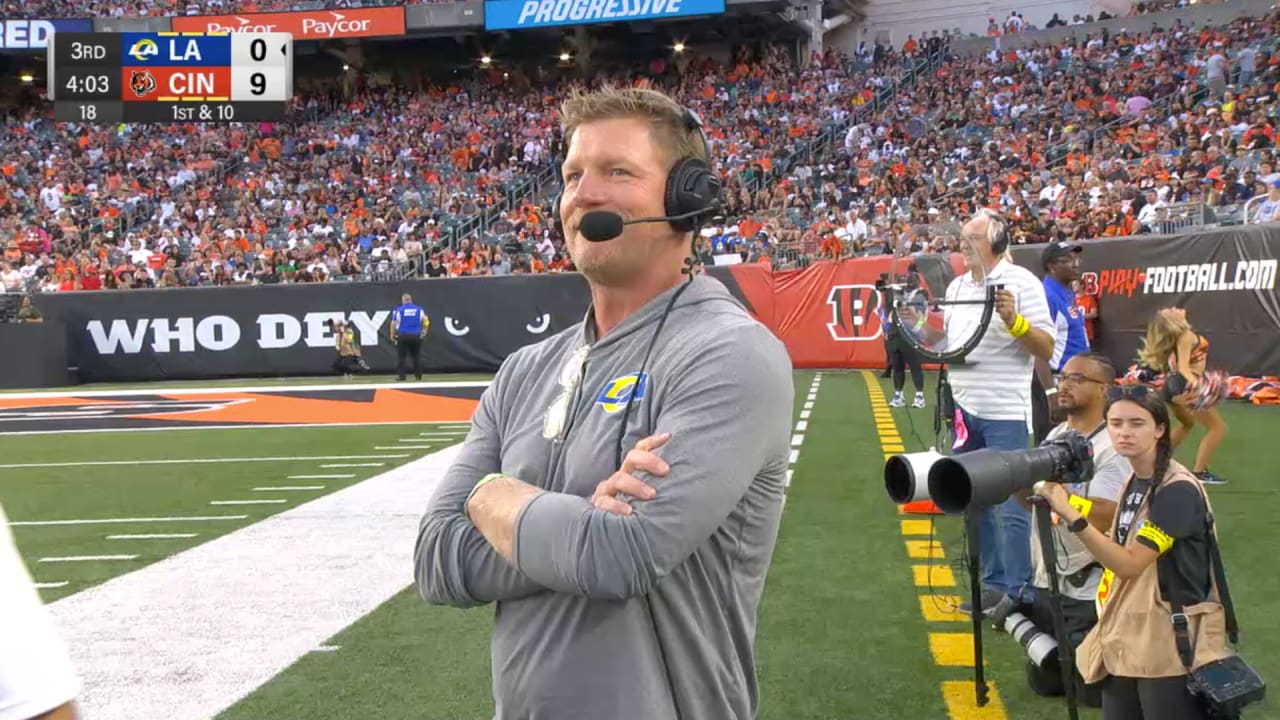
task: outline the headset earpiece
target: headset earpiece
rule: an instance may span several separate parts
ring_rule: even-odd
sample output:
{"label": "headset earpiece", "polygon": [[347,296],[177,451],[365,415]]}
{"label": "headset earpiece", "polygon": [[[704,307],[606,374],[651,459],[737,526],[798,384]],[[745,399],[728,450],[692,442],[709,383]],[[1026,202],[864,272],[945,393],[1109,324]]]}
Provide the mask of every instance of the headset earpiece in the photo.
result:
{"label": "headset earpiece", "polygon": [[985,210],[984,214],[988,219],[987,234],[990,242],[993,255],[1002,255],[1007,251],[1010,241],[1007,224],[1003,216],[991,210]]}
{"label": "headset earpiece", "polygon": [[[669,172],[665,193],[664,204],[666,216],[673,216],[716,209],[720,201],[721,183],[709,163],[696,158],[688,157],[678,161]],[[697,132],[706,156],[710,158],[710,149],[701,120],[691,109],[683,108],[683,117],[686,130]],[[702,225],[705,218],[704,214],[670,222],[671,226],[679,232],[696,232]]]}
{"label": "headset earpiece", "polygon": [[[695,158],[684,158],[677,162],[669,174],[666,186],[664,204],[666,216],[674,216],[712,209],[718,202],[721,187],[719,179],[714,175],[707,163]],[[669,221],[672,227],[680,232],[695,231],[702,223],[703,218],[698,216]]]}

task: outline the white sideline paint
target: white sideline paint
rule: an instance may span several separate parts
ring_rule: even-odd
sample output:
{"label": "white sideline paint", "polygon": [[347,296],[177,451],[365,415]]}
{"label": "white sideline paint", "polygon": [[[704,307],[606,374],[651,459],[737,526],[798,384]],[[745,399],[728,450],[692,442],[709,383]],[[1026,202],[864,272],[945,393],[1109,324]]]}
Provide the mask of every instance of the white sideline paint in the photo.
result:
{"label": "white sideline paint", "polygon": [[435,445],[397,445],[395,446],[375,446],[375,449],[380,450],[412,450],[431,449]]}
{"label": "white sideline paint", "polygon": [[291,475],[286,479],[348,479],[356,476],[353,474],[319,474],[315,475]]}
{"label": "white sideline paint", "polygon": [[92,556],[76,556],[54,557],[40,558],[38,562],[43,563],[82,562],[111,561],[124,561],[137,559],[139,555],[94,555]]}
{"label": "white sideline paint", "polygon": [[289,501],[286,499],[259,499],[255,500],[232,500],[210,501],[208,505],[215,506],[248,505],[275,504],[283,504]]}
{"label": "white sideline paint", "polygon": [[234,463],[261,462],[291,462],[325,460],[368,459],[388,458],[392,459],[409,457],[409,454],[381,454],[373,455],[274,457],[207,458],[187,459],[96,461],[45,463],[0,464],[0,469],[54,468],[63,467],[108,466],[143,465],[185,464]]}
{"label": "white sideline paint", "polygon": [[372,463],[348,463],[326,464],[320,465],[320,468],[325,469],[350,468],[367,467],[383,467],[387,463],[376,462]]}
{"label": "white sideline paint", "polygon": [[153,387],[118,390],[88,390],[82,391],[68,390],[0,394],[2,398],[29,399],[75,397],[114,397],[140,395],[201,395],[225,393],[273,393],[342,390],[409,389],[487,387],[491,381],[438,381],[434,382],[399,382],[348,384],[320,384],[224,387],[216,386],[171,388]]}
{"label": "white sideline paint", "polygon": [[217,516],[158,517],[88,519],[33,521],[23,521],[9,522],[10,527],[63,526],[103,524],[124,524],[170,522],[190,522],[228,520],[240,520],[247,519],[248,515],[221,515]]}
{"label": "white sideline paint", "polygon": [[321,490],[325,489],[325,485],[315,485],[313,486],[286,486],[256,487],[251,491],[260,492],[287,491],[308,491]]}
{"label": "white sideline paint", "polygon": [[198,533],[175,533],[165,534],[131,534],[111,535],[107,536],[106,540],[140,540],[163,539],[184,539],[197,537]]}
{"label": "white sideline paint", "polygon": [[340,650],[342,646],[325,645],[321,645],[314,648],[314,652],[332,652]]}
{"label": "white sideline paint", "polygon": [[453,446],[302,505],[49,604],[84,683],[80,701],[85,716],[97,720],[207,720],[228,708],[411,584],[413,544],[421,514],[459,448]]}
{"label": "white sideline paint", "polygon": [[[250,423],[219,425],[188,425],[172,427],[161,426],[157,427],[68,429],[59,430],[5,431],[4,435],[38,435],[118,432],[124,433],[192,430],[220,430],[237,429],[260,430],[265,428],[274,429],[291,429],[409,425],[430,425],[434,423],[414,420],[416,421],[345,422],[302,423],[292,424],[272,424],[266,425]],[[5,396],[0,393],[0,399]]]}
{"label": "white sideline paint", "polygon": [[55,582],[35,583],[34,586],[38,589],[54,589],[63,587],[69,584],[69,581],[61,581],[59,582]]}

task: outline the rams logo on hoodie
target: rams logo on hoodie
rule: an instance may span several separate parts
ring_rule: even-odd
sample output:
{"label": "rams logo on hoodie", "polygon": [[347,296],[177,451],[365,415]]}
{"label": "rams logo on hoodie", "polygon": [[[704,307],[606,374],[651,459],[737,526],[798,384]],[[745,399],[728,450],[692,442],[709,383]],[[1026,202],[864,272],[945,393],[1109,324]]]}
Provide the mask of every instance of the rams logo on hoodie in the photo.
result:
{"label": "rams logo on hoodie", "polygon": [[633,398],[637,401],[641,400],[645,396],[649,375],[645,373],[634,373],[609,380],[597,396],[595,401],[608,415],[624,410],[629,400]]}

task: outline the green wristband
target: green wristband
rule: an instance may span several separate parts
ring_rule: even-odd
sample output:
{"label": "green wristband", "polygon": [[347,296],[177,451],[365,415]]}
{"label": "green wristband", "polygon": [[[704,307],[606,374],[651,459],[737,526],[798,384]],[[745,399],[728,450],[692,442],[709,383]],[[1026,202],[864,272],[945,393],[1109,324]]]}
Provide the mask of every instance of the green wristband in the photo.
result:
{"label": "green wristband", "polygon": [[505,476],[501,473],[490,473],[482,478],[475,484],[464,502],[463,510],[465,515],[469,516],[467,510],[471,499],[482,486],[490,482]]}

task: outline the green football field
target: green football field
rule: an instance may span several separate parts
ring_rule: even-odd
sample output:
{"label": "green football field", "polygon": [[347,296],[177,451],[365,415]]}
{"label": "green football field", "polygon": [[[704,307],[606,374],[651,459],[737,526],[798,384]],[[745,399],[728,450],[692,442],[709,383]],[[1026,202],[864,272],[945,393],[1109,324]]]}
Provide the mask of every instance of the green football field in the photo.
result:
{"label": "green football field", "polygon": [[[59,620],[108,626],[118,618],[103,599],[130,587],[166,587],[160,577],[182,577],[183,566],[220,568],[196,578],[201,607],[181,608],[180,617],[209,617],[210,628],[250,624],[255,602],[263,615],[298,624],[300,634],[317,638],[307,649],[267,657],[251,634],[206,632],[227,675],[261,674],[222,700],[217,717],[243,720],[349,718],[484,720],[492,717],[488,647],[493,607],[465,610],[428,606],[414,592],[408,563],[369,607],[339,612],[303,595],[272,568],[291,570],[289,552],[307,552],[348,573],[347,580],[387,573],[379,549],[355,541],[319,552],[322,538],[289,536],[289,523],[305,528],[310,516],[377,523],[392,519],[402,527],[415,526],[422,504],[413,496],[361,502],[358,492],[449,451],[466,433],[466,424],[436,424],[0,435],[0,496],[24,559]],[[932,410],[889,410],[884,402],[889,388],[876,372],[796,372],[794,456],[782,527],[760,614],[757,639],[762,719],[947,718],[970,720],[1067,716],[1064,702],[1036,697],[1026,687],[1021,649],[1007,635],[989,629],[983,634],[990,704],[974,707],[972,638],[968,619],[951,608],[966,595],[961,523],[953,517],[901,515],[884,493],[882,471],[885,454],[920,449],[932,441]],[[1280,676],[1278,523],[1280,462],[1264,448],[1280,435],[1280,412],[1230,401],[1221,409],[1230,429],[1214,469],[1231,483],[1209,487],[1242,630],[1241,654],[1269,681]],[[127,628],[131,641],[161,643],[174,632],[174,615],[158,614]],[[234,558],[219,566],[206,552],[242,538]],[[141,705],[120,717],[195,717]],[[1245,718],[1280,718],[1280,704],[1268,700]],[[313,614],[342,619],[332,632],[307,624]],[[397,535],[391,551],[412,554],[412,532]],[[1199,434],[1178,455],[1189,464]],[[138,607],[166,607],[162,596]],[[220,608],[250,614],[219,618]],[[1079,717],[1097,720],[1101,714],[1084,708]],[[156,678],[185,670],[156,668]]]}

